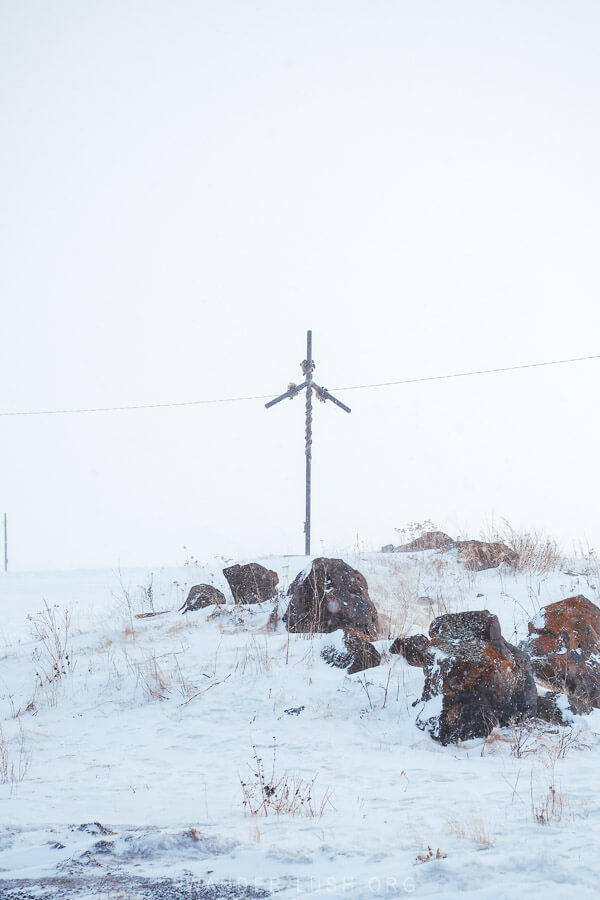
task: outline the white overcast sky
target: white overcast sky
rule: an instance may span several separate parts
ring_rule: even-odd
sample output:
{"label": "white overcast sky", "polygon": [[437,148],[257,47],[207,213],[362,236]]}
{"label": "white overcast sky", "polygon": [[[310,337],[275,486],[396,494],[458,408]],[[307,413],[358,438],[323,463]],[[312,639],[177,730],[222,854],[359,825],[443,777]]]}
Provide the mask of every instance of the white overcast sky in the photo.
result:
{"label": "white overcast sky", "polygon": [[[600,353],[600,5],[594,0],[456,0],[296,0],[199,2],[138,0],[1,0],[0,5],[0,338],[1,412],[166,402],[282,392],[300,373],[308,327],[314,331],[315,380],[332,388]],[[121,413],[0,418],[0,512],[8,512],[10,568],[30,569],[182,563],[186,547],[200,559],[302,551],[304,510],[303,401],[295,398],[266,412],[263,401]],[[353,412],[315,405],[313,552],[331,554],[359,543],[376,548],[397,538],[393,528],[429,517],[452,534],[476,535],[494,517],[600,547],[598,508],[599,361],[409,386],[338,392]]]}

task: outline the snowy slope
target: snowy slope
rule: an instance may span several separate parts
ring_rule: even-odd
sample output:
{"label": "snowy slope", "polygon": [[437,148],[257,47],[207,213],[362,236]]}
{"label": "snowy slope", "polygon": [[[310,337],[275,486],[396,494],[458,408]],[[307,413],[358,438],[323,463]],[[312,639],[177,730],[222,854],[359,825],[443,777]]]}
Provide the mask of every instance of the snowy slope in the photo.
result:
{"label": "snowy slope", "polygon": [[[272,618],[273,606],[210,608],[183,616],[177,611],[192,584],[213,583],[231,599],[219,562],[179,569],[10,574],[0,580],[0,716],[5,778],[1,784],[0,879],[43,879],[53,875],[96,877],[117,873],[187,879],[190,885],[228,880],[278,892],[278,896],[414,897],[567,897],[575,885],[580,898],[597,897],[600,826],[598,771],[600,713],[576,718],[573,729],[532,733],[503,729],[488,739],[442,748],[416,728],[412,702],[421,695],[423,673],[385,652],[381,667],[351,676],[322,662],[319,650],[333,639],[289,634]],[[525,636],[527,622],[543,604],[579,593],[599,602],[594,576],[555,572],[545,578],[493,570],[475,575],[464,570],[450,554],[431,553],[347,555],[346,560],[365,574],[382,622],[381,652],[397,634],[425,631],[432,617],[446,611],[486,607],[498,615],[508,640]],[[243,802],[258,784],[256,755],[261,758],[266,780],[287,778],[302,790],[316,778],[309,803],[315,815],[252,815]],[[72,615],[64,674],[48,683],[48,657],[38,633],[45,600],[59,618],[68,610]],[[282,591],[308,562],[304,557],[271,558],[259,561],[278,572]],[[153,609],[164,615],[134,618]]]}

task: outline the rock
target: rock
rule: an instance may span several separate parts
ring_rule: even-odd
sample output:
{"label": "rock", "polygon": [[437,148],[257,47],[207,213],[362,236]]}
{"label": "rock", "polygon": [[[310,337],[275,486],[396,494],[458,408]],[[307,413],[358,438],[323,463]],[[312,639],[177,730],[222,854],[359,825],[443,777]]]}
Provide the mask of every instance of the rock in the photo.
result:
{"label": "rock", "polygon": [[542,654],[579,650],[588,655],[596,653],[600,650],[600,608],[582,595],[577,595],[544,607],[528,625],[528,632],[532,637],[531,646]]}
{"label": "rock", "polygon": [[236,604],[249,604],[260,603],[273,600],[277,595],[276,587],[279,582],[278,574],[256,563],[251,563],[243,565],[236,565],[223,569],[223,573],[231,589]]}
{"label": "rock", "polygon": [[226,601],[224,594],[214,586],[206,584],[194,585],[190,590],[186,600],[179,610],[183,613],[200,609],[210,605],[224,605]]}
{"label": "rock", "polygon": [[409,552],[429,550],[446,550],[452,548],[455,544],[454,540],[445,533],[438,531],[427,532],[416,538],[410,542],[394,548],[395,552]]}
{"label": "rock", "polygon": [[403,655],[410,666],[422,667],[433,664],[433,657],[429,651],[430,647],[430,641],[423,633],[405,638],[396,638],[390,647],[389,652],[393,654]]}
{"label": "rock", "polygon": [[328,664],[340,668],[346,668],[349,675],[380,665],[381,656],[377,649],[371,643],[367,636],[355,631],[345,631],[343,635],[343,648],[334,644],[326,645],[321,652],[321,656]]}
{"label": "rock", "polygon": [[316,558],[310,568],[298,574],[288,589],[290,601],[283,619],[289,632],[329,633],[340,629],[361,632],[371,638],[376,637],[378,628],[378,613],[369,596],[367,582],[362,574],[340,559]]}
{"label": "rock", "polygon": [[549,723],[564,726],[572,724],[573,719],[568,708],[568,704],[564,703],[566,697],[563,693],[550,691],[542,695],[538,695],[535,716],[536,718]]}
{"label": "rock", "polygon": [[393,552],[395,552],[396,549],[393,544],[387,544],[382,547],[381,550],[382,553]]}
{"label": "rock", "polygon": [[529,636],[520,646],[531,657],[533,668],[537,677],[551,688],[567,694],[573,711],[580,714],[589,713],[593,707],[600,708],[600,609],[581,594],[549,605],[543,608],[528,626]]}
{"label": "rock", "polygon": [[151,618],[168,614],[169,610],[164,610],[162,611],[154,611],[143,613],[135,614],[135,619],[144,619]]}
{"label": "rock", "polygon": [[367,636],[358,632],[349,631],[345,633],[345,644],[348,650],[352,655],[352,663],[348,670],[348,674],[353,674],[374,667],[379,666],[381,661],[381,655],[369,640]]}
{"label": "rock", "polygon": [[519,554],[502,543],[492,543],[474,540],[455,542],[458,549],[457,559],[463,563],[466,569],[473,571],[481,571],[492,568],[497,568],[502,564],[515,568],[519,562]]}
{"label": "rock", "polygon": [[433,661],[425,666],[425,684],[421,701],[423,705],[417,719],[417,725],[443,744],[478,737],[485,737],[497,726],[505,726],[515,720],[536,713],[537,693],[530,660],[522,650],[509,644],[502,636],[498,619],[487,610],[442,615],[433,621],[429,630]]}

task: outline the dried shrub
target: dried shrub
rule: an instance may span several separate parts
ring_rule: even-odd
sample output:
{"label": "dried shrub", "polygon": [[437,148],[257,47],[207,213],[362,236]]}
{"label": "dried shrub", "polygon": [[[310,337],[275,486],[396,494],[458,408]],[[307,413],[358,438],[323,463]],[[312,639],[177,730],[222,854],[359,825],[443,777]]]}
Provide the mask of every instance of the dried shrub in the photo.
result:
{"label": "dried shrub", "polygon": [[416,864],[422,864],[430,862],[433,860],[437,860],[442,859],[447,857],[447,854],[443,853],[438,847],[435,852],[429,845],[426,852],[416,856]]}
{"label": "dried shrub", "polygon": [[254,816],[262,816],[286,814],[320,818],[331,804],[330,790],[326,790],[318,801],[315,796],[315,785],[318,775],[314,776],[310,781],[286,772],[280,775],[276,773],[276,755],[277,745],[274,737],[272,767],[270,776],[266,775],[263,760],[259,756],[256,746],[252,745],[253,761],[250,778],[246,780],[240,779],[242,789],[244,809]]}
{"label": "dried shrub", "polygon": [[519,560],[514,567],[515,571],[520,572],[539,575],[544,575],[564,566],[564,556],[557,541],[538,530],[526,531],[515,530],[506,519],[502,519],[502,527],[489,529],[484,539],[491,542],[498,542],[503,543],[518,554]]}
{"label": "dried shrub", "polygon": [[10,784],[11,788],[11,793],[17,789],[19,783],[23,781],[26,776],[31,764],[31,755],[27,748],[25,736],[20,719],[19,721],[19,735],[16,755],[11,755],[8,743],[0,725],[0,783],[5,784]]}
{"label": "dried shrub", "polygon": [[30,624],[30,630],[36,645],[33,652],[33,658],[36,665],[36,676],[39,687],[54,685],[74,670],[74,663],[71,648],[71,629],[72,613],[67,609],[62,610],[56,605],[51,606],[44,600],[44,609],[32,616],[28,614],[27,619]]}

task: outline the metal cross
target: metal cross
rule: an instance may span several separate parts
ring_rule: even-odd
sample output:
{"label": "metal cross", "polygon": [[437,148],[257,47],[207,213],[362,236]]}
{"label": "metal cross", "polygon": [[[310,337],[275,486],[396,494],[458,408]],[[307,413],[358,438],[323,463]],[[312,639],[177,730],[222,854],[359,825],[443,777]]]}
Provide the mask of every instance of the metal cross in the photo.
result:
{"label": "metal cross", "polygon": [[286,392],[265,404],[267,409],[287,398],[291,399],[306,388],[306,416],[305,439],[306,474],[306,506],[304,530],[305,536],[305,555],[310,556],[311,526],[311,474],[312,452],[312,390],[322,402],[329,400],[349,414],[352,410],[336,398],[325,388],[321,387],[313,381],[313,373],[316,366],[312,358],[312,331],[308,330],[307,335],[307,352],[306,359],[300,364],[305,380],[299,385],[291,383]]}

